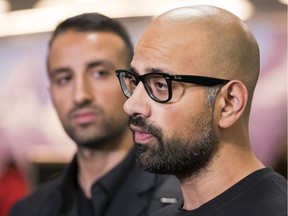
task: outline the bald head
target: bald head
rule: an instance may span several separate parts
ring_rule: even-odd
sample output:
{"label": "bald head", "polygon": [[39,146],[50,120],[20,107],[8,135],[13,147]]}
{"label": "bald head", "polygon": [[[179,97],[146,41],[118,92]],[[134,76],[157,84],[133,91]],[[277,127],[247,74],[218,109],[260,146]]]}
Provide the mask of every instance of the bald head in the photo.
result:
{"label": "bald head", "polygon": [[[136,46],[134,59],[132,63],[143,56],[149,56],[149,49],[156,53],[155,62],[160,58],[169,62],[172,71],[181,74],[192,74],[217,77],[231,80],[235,79],[240,80],[244,83],[248,90],[249,94],[248,106],[249,106],[258,77],[259,71],[259,49],[256,40],[245,24],[239,18],[227,11],[222,9],[210,6],[195,6],[191,7],[185,7],[171,10],[155,18],[150,25],[141,36]],[[153,59],[149,62],[153,64]]]}

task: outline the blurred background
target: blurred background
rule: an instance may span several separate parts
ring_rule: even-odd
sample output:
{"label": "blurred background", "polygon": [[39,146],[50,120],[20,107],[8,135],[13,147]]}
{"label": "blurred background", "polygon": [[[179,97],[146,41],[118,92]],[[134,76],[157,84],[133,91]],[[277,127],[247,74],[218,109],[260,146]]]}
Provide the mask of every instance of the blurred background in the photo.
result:
{"label": "blurred background", "polygon": [[153,17],[169,9],[186,5],[201,4],[210,4],[229,10],[245,21],[252,31],[259,43],[261,55],[261,70],[259,82],[256,88],[252,110],[250,128],[252,146],[258,156],[266,166],[271,166],[287,178],[287,0],[190,0],[66,0],[0,0],[0,158],[0,204],[4,202],[3,188],[9,188],[14,183],[21,186],[13,187],[16,191],[10,202],[28,193],[40,184],[59,172],[65,163],[69,161],[75,151],[75,146],[64,132],[51,104],[47,88],[48,84],[45,65],[48,41],[51,33],[57,23],[71,16],[86,12],[96,11],[117,19],[127,27],[134,43]]}

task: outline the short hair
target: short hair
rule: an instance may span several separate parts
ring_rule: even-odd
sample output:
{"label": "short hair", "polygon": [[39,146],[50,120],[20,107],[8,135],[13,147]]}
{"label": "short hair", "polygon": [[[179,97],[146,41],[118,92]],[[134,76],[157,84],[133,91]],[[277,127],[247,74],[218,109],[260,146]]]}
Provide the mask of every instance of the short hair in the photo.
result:
{"label": "short hair", "polygon": [[207,94],[205,94],[206,96],[206,103],[209,107],[213,106],[214,103],[216,99],[218,93],[222,86],[223,88],[223,85],[215,85],[217,86],[208,87],[208,88],[205,93]]}
{"label": "short hair", "polygon": [[74,30],[78,32],[109,32],[114,33],[122,38],[126,45],[128,52],[128,57],[129,64],[132,59],[133,55],[133,46],[131,40],[127,31],[124,26],[114,19],[108,17],[104,15],[95,12],[93,13],[86,13],[71,17],[59,23],[55,29],[49,42],[49,46],[50,48],[55,38],[62,33],[70,30]]}

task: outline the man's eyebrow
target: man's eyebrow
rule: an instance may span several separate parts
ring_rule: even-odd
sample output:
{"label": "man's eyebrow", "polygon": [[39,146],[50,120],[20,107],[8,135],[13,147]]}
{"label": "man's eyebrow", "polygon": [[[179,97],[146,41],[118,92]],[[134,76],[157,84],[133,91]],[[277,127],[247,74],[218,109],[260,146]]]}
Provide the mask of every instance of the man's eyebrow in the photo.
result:
{"label": "man's eyebrow", "polygon": [[[149,68],[145,70],[145,74],[152,73],[162,73],[171,75],[175,75],[175,73],[170,72],[168,69],[164,68]],[[134,73],[139,75],[139,73],[135,68],[131,67],[130,71]]]}
{"label": "man's eyebrow", "polygon": [[161,73],[170,74],[172,73],[167,70],[169,69],[161,68],[150,68],[152,69],[148,70],[148,73]]}
{"label": "man's eyebrow", "polygon": [[[93,61],[89,62],[86,64],[86,68],[92,68],[98,66],[105,66],[113,69],[114,67],[113,63],[109,61],[105,60],[96,60],[98,61]],[[53,77],[57,75],[57,74],[64,73],[68,73],[74,71],[69,67],[60,67],[58,68],[52,69],[49,73],[49,77]]]}
{"label": "man's eyebrow", "polygon": [[67,73],[71,72],[71,69],[68,67],[60,67],[52,70],[48,73],[50,78],[51,78],[58,75],[59,74],[63,73]]}
{"label": "man's eyebrow", "polygon": [[105,60],[96,60],[98,61],[93,61],[89,62],[86,64],[86,68],[92,68],[96,66],[105,66],[110,68],[114,68],[114,64],[112,62]]}
{"label": "man's eyebrow", "polygon": [[130,70],[132,72],[138,75],[139,75],[139,74],[135,68],[131,67]]}

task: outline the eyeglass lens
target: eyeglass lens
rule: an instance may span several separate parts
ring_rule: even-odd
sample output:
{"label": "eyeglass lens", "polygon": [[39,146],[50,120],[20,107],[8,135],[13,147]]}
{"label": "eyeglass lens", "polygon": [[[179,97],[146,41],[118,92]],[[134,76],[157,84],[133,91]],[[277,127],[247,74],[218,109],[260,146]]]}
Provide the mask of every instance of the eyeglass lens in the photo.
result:
{"label": "eyeglass lens", "polygon": [[159,101],[164,101],[168,99],[169,97],[169,89],[168,84],[166,80],[163,76],[159,75],[154,75],[150,74],[145,77],[145,81],[143,81],[147,84],[145,85],[146,89],[150,95],[151,96],[155,99]]}
{"label": "eyeglass lens", "polygon": [[150,96],[151,97],[155,100],[161,102],[159,101],[164,101],[168,100],[169,96],[169,88],[168,84],[166,80],[163,76],[156,74],[148,74],[144,76],[138,76],[131,73],[131,74],[127,72],[123,71],[121,71],[119,75],[121,86],[124,93],[127,97],[130,97],[133,93],[140,80],[143,82],[145,89]]}

